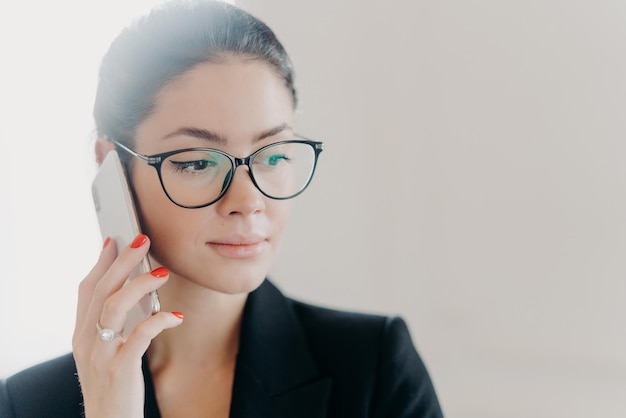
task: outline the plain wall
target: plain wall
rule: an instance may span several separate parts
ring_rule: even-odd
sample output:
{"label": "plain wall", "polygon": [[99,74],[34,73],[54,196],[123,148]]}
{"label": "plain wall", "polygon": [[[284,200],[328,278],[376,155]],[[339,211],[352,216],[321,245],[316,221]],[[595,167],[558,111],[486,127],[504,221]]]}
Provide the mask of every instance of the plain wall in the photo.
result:
{"label": "plain wall", "polygon": [[274,29],[293,58],[300,95],[299,133],[327,142],[312,187],[299,200],[273,277],[289,295],[332,306],[402,315],[410,324],[415,344],[427,363],[447,415],[465,418],[626,416],[626,256],[626,53],[626,3],[621,1],[501,1],[497,0],[399,1],[319,1],[242,0],[237,3],[266,21]]}

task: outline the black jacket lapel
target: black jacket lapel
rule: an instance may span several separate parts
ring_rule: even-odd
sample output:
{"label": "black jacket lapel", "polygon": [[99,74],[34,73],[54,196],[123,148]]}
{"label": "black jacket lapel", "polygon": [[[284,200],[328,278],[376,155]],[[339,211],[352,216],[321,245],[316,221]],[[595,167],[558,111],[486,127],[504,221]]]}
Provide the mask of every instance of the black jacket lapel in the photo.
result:
{"label": "black jacket lapel", "polygon": [[320,376],[312,358],[304,335],[298,320],[287,299],[269,282],[265,281],[260,287],[249,295],[243,316],[239,351],[236,368],[230,417],[235,418],[253,417],[292,418],[325,418],[332,384],[331,380]]}

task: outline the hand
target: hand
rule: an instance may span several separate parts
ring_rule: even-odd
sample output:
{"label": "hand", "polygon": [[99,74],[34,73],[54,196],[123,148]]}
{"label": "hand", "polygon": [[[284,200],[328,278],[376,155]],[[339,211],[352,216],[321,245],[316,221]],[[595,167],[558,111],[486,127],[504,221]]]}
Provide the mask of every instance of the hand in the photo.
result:
{"label": "hand", "polygon": [[119,332],[123,329],[127,313],[145,295],[161,287],[169,278],[168,270],[162,267],[136,277],[124,287],[125,280],[148,252],[150,239],[141,234],[117,256],[116,245],[107,239],[99,259],[94,267],[80,285],[79,290],[76,325],[73,337],[73,351],[84,400],[86,418],[111,417],[143,417],[145,390],[142,369],[142,358],[152,339],[165,329],[182,324],[182,314],[161,312],[139,323],[129,335],[122,335],[110,341],[102,341],[95,324]]}

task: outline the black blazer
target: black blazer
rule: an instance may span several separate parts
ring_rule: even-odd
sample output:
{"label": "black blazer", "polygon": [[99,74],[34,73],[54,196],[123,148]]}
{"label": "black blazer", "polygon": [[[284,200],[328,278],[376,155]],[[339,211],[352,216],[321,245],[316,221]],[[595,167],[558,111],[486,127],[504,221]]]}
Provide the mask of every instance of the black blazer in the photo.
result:
{"label": "black blazer", "polygon": [[[405,323],[399,318],[344,312],[313,306],[287,298],[267,279],[260,287],[249,295],[244,311],[233,389],[230,417],[315,418],[357,418],[441,417],[442,413],[428,373],[413,345]],[[22,371],[0,383],[0,418],[82,418],[82,401],[73,356],[69,354]],[[146,382],[145,417],[160,417],[152,382],[144,357],[144,374]]]}

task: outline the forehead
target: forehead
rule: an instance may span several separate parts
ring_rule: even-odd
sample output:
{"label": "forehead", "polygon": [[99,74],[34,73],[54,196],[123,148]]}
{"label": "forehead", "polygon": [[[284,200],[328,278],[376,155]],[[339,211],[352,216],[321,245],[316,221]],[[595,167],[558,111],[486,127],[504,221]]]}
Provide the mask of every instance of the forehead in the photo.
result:
{"label": "forehead", "polygon": [[211,62],[199,64],[167,83],[156,96],[153,111],[138,127],[137,136],[139,142],[142,137],[161,138],[177,130],[185,127],[211,130],[227,138],[250,137],[270,128],[284,124],[293,125],[293,107],[289,90],[282,79],[270,65],[261,61],[234,59],[216,63]]}
{"label": "forehead", "polygon": [[239,108],[244,108],[246,103],[262,101],[271,102],[276,106],[285,100],[291,102],[288,88],[282,79],[269,64],[258,60],[248,60],[236,58],[230,58],[222,62],[206,62],[195,66],[176,77],[165,85],[156,96],[155,105],[155,111],[159,107],[176,105],[180,106],[186,101],[190,101],[210,107],[215,106],[222,108],[234,105]]}

